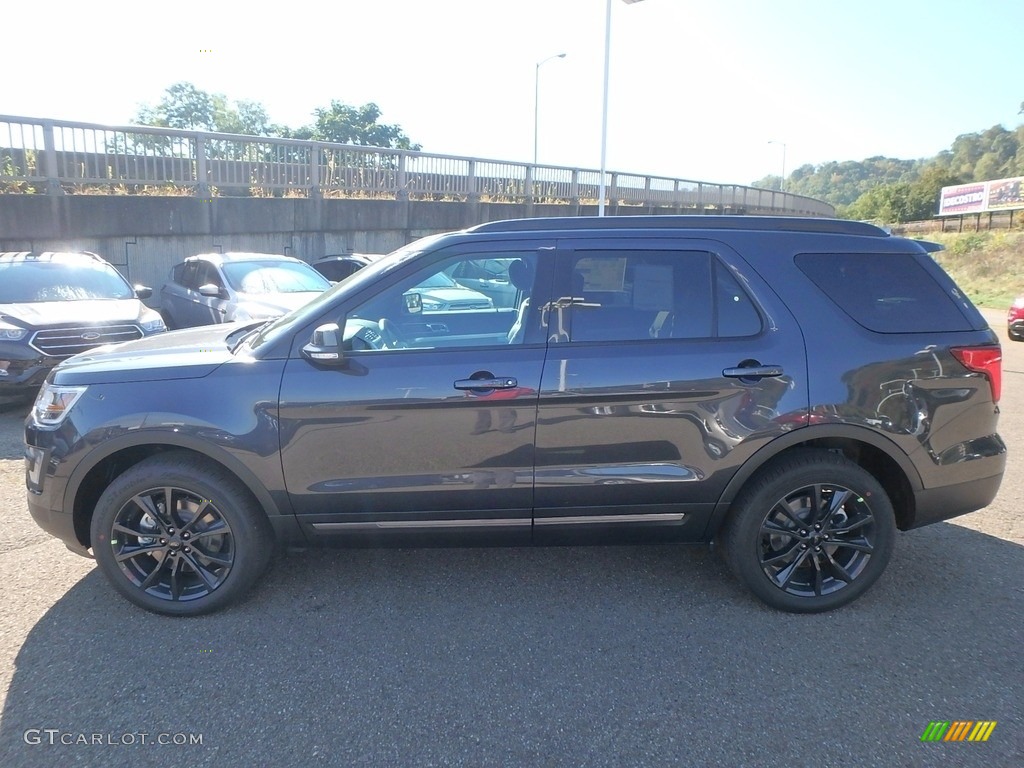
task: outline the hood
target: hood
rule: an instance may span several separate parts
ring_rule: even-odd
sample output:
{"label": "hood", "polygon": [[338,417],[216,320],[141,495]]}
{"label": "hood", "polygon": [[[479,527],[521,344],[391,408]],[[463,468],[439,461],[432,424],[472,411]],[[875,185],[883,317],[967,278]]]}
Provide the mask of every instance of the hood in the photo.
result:
{"label": "hood", "polygon": [[227,336],[245,326],[239,324],[209,326],[168,332],[118,344],[102,346],[69,358],[57,366],[52,374],[55,383],[62,385],[127,382],[198,378],[208,375],[220,365],[232,357],[227,341]]}
{"label": "hood", "polygon": [[73,325],[77,326],[128,323],[137,323],[143,310],[143,304],[139,299],[100,299],[0,304],[0,319],[21,326],[32,328]]}
{"label": "hood", "polygon": [[302,292],[259,295],[247,294],[239,294],[239,299],[236,311],[243,310],[254,318],[267,318],[281,316],[308,303],[314,298],[321,295],[322,291],[306,291]]}

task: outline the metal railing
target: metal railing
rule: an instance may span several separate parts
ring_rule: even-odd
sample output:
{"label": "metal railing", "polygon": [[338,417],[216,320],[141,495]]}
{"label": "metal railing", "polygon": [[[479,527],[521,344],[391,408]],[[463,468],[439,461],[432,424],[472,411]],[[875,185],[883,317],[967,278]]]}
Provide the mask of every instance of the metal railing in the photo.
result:
{"label": "metal railing", "polygon": [[[599,170],[554,166],[311,141],[134,126],[117,126],[0,115],[0,193],[32,192],[52,195],[89,193],[174,194],[198,196],[333,197],[564,204],[596,204],[601,180]],[[606,173],[607,204],[696,212],[769,213],[831,217],[835,212],[830,204],[808,197],[745,186],[613,172]]]}

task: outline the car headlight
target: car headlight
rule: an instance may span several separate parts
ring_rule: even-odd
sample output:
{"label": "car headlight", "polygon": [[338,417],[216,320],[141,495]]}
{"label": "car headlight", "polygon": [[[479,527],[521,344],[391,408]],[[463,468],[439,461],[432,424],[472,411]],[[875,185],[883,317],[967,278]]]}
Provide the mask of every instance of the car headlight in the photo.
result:
{"label": "car headlight", "polygon": [[87,386],[58,386],[47,382],[42,386],[33,406],[33,417],[37,424],[45,426],[56,426],[62,423],[67,416],[70,410],[86,390]]}
{"label": "car headlight", "polygon": [[425,311],[438,311],[444,308],[444,303],[435,299],[423,296],[421,298],[422,309]]}
{"label": "car headlight", "polygon": [[145,334],[152,334],[166,331],[167,329],[162,317],[158,316],[151,319],[140,322],[140,326]]}
{"label": "car headlight", "polygon": [[0,340],[15,341],[24,338],[28,332],[26,329],[15,326],[5,322],[0,321]]}

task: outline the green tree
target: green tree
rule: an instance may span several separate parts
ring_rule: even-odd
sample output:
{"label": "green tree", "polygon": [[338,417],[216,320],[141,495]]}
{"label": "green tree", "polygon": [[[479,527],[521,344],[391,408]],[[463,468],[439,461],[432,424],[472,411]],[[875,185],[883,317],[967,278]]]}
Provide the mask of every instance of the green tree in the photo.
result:
{"label": "green tree", "polygon": [[187,82],[179,82],[167,88],[163,96],[155,106],[143,105],[138,111],[135,120],[138,124],[181,129],[211,131],[261,136],[280,134],[283,129],[271,123],[263,105],[254,101],[231,102],[224,94],[211,94]]}
{"label": "green tree", "polygon": [[419,151],[421,145],[412,143],[399,126],[380,123],[381,110],[375,103],[368,103],[360,107],[351,106],[333,99],[329,107],[314,110],[315,121],[312,125],[303,127],[294,133],[295,138],[306,138],[337,143]]}

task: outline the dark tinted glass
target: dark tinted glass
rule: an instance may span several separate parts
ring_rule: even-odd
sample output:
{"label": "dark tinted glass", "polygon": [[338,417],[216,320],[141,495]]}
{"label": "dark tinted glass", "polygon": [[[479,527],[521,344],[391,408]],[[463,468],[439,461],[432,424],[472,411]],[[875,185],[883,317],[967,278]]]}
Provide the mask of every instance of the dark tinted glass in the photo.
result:
{"label": "dark tinted glass", "polygon": [[803,254],[796,257],[797,266],[834,302],[857,323],[870,330],[883,333],[971,331],[970,324],[953,301],[912,254]]}
{"label": "dark tinted glass", "polygon": [[572,277],[574,302],[571,309],[571,340],[576,341],[625,341],[653,339],[690,339],[755,335],[761,330],[760,316],[749,297],[729,271],[711,254],[704,252],[642,252],[581,252],[575,258]]}

